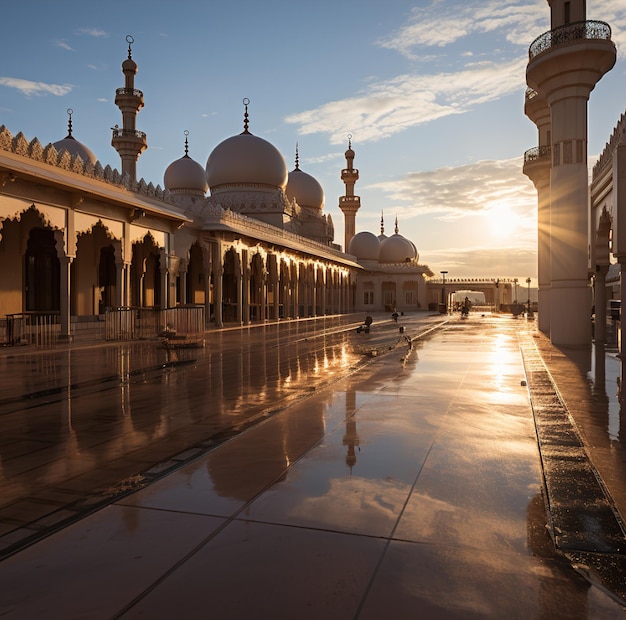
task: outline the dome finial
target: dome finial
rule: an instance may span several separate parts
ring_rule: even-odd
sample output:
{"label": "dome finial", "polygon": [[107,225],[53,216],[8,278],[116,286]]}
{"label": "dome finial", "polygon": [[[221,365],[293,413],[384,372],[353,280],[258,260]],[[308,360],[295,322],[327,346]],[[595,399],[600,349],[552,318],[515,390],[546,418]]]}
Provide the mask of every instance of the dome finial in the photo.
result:
{"label": "dome finial", "polygon": [[399,232],[398,223],[398,219],[396,214],[395,223],[395,234],[398,234]]}
{"label": "dome finial", "polygon": [[348,140],[348,149],[351,149],[351,144],[352,134],[347,134]]}
{"label": "dome finial", "polygon": [[245,107],[244,118],[244,129],[243,134],[249,134],[248,127],[249,123],[248,106],[251,100],[247,97],[243,99],[243,103]]}
{"label": "dome finial", "polygon": [[298,142],[296,142],[295,161],[295,170],[299,170],[299,157]]}
{"label": "dome finial", "polygon": [[65,138],[72,138],[72,118],[73,110],[70,108],[67,109],[68,119],[68,134]]}
{"label": "dome finial", "polygon": [[132,59],[132,51],[131,46],[134,42],[134,38],[130,35],[126,35],[126,40],[128,44],[128,59]]}
{"label": "dome finial", "polygon": [[381,228],[381,235],[384,235],[384,213],[385,212],[381,211],[381,222],[380,220]]}
{"label": "dome finial", "polygon": [[185,140],[185,157],[188,157],[188,138],[189,132],[188,130],[184,130]]}

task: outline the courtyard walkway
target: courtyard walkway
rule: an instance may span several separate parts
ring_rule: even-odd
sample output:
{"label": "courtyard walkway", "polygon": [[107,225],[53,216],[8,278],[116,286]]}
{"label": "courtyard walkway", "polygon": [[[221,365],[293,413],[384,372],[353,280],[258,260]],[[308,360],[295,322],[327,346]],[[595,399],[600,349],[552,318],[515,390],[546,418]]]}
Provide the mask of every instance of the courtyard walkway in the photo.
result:
{"label": "courtyard walkway", "polygon": [[[270,389],[266,370],[251,361],[246,378],[265,372],[264,381],[244,380],[245,400],[222,387],[213,398],[226,401],[239,426],[194,428],[223,433],[216,443],[199,446],[159,475],[117,495],[63,527],[8,554],[0,563],[0,618],[374,618],[623,618],[626,603],[623,516],[626,509],[626,421],[616,398],[618,366],[614,352],[599,350],[595,355],[560,352],[535,331],[534,323],[506,316],[471,314],[467,321],[455,316],[401,317],[407,328],[400,336],[396,325],[379,320],[382,329],[357,335],[350,323],[290,340],[311,348],[312,340],[349,330],[332,351],[302,372],[279,373],[283,395],[294,380],[296,396],[273,408],[261,407],[250,422],[236,417],[249,405],[277,397]],[[195,410],[207,407],[205,392],[188,378],[213,367],[229,348],[229,340],[215,341],[211,365],[176,360],[176,374],[159,378],[157,388],[146,373],[146,389],[132,407],[161,408],[168,394],[186,394],[170,407],[193,418]],[[18,391],[0,403],[14,419],[11,401],[23,407]],[[38,386],[37,398],[55,386]],[[86,375],[76,389],[89,387]],[[151,429],[158,453],[159,435]],[[150,448],[141,444],[142,461]],[[97,408],[96,391],[88,397]]]}

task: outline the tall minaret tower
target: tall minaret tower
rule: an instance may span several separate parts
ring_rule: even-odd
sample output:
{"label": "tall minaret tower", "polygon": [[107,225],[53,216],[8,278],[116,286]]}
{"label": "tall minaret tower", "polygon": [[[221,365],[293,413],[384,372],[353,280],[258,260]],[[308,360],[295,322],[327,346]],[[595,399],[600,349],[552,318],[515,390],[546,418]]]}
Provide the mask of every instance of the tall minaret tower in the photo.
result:
{"label": "tall minaret tower", "polygon": [[356,214],[360,207],[360,197],[354,194],[354,186],[359,177],[359,171],[353,167],[353,162],[355,154],[351,147],[351,141],[352,135],[348,134],[348,149],[345,153],[347,167],[341,171],[341,178],[346,187],[345,194],[339,198],[339,207],[344,215],[344,252],[348,252],[349,242],[355,234],[355,220]]}
{"label": "tall minaret tower", "polygon": [[[590,93],[603,75],[613,67],[616,57],[616,49],[611,39],[611,28],[603,22],[586,20],[586,0],[548,0],[551,12],[551,30],[537,38],[530,46],[526,76],[528,85],[548,106],[550,113],[549,139],[551,156],[549,214],[549,250],[550,280],[549,295],[550,337],[553,344],[568,346],[588,345],[591,341],[591,299],[589,287],[588,240],[587,105]],[[536,119],[548,137],[548,130],[544,120],[545,114],[539,112]],[[541,216],[545,225],[546,215]]]}
{"label": "tall minaret tower", "polygon": [[143,92],[134,88],[134,77],[137,72],[137,65],[132,59],[132,53],[131,46],[134,41],[133,37],[129,35],[125,38],[128,43],[128,57],[122,64],[122,70],[125,76],[125,87],[116,90],[115,104],[119,107],[122,113],[122,129],[117,126],[113,129],[112,145],[118,152],[121,158],[122,168],[122,175],[127,174],[136,182],[136,165],[138,158],[147,147],[146,134],[136,130],[136,118],[137,114],[144,104]]}
{"label": "tall minaret tower", "polygon": [[551,129],[550,108],[544,99],[533,89],[528,88],[526,92],[524,110],[526,115],[534,122],[538,129],[538,146],[532,148],[525,152],[523,172],[533,183],[536,189],[538,198],[537,239],[538,286],[538,329],[549,336],[550,332],[550,289],[551,285],[550,272],[550,209]]}

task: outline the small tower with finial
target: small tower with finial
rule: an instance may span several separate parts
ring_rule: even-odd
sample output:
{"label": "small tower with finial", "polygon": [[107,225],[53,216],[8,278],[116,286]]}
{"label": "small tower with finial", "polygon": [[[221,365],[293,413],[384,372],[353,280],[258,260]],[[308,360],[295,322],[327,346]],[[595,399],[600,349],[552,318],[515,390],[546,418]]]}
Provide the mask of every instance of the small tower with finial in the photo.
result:
{"label": "small tower with finial", "polygon": [[135,39],[129,34],[126,38],[128,45],[128,57],[122,64],[122,70],[125,76],[125,86],[116,90],[115,103],[122,112],[122,127],[113,127],[112,145],[120,155],[122,167],[122,176],[127,174],[136,182],[136,164],[140,155],[147,147],[146,133],[136,130],[136,115],[144,105],[143,92],[134,88],[134,77],[137,72],[137,65],[132,58],[132,50],[131,46]]}
{"label": "small tower with finial", "polygon": [[354,194],[354,190],[355,184],[359,177],[359,171],[353,167],[355,152],[352,150],[351,143],[352,134],[348,134],[348,149],[345,153],[347,167],[341,171],[341,178],[345,185],[345,195],[339,198],[339,207],[344,215],[344,252],[348,250],[349,244],[356,231],[355,228],[356,214],[360,207],[360,197]]}

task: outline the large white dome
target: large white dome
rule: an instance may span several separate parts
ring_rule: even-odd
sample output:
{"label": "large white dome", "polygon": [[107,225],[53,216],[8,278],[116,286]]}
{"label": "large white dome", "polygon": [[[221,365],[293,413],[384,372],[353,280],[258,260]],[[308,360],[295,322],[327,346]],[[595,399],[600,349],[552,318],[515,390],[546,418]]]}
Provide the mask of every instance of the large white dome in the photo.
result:
{"label": "large white dome", "polygon": [[401,263],[417,261],[419,257],[416,247],[413,243],[398,233],[395,234],[380,241],[380,251],[379,262],[384,263]]}
{"label": "large white dome", "polygon": [[183,157],[171,163],[166,170],[164,174],[164,184],[165,188],[171,191],[182,190],[191,190],[195,192],[201,192],[205,194],[208,188],[208,184],[204,168],[197,162],[185,154]]}
{"label": "large white dome", "polygon": [[373,233],[366,231],[362,231],[353,236],[349,243],[348,254],[355,255],[357,259],[378,261],[380,253],[380,243],[378,239]]}
{"label": "large white dome", "polygon": [[288,178],[288,172],[286,163],[280,152],[271,144],[265,140],[248,133],[244,133],[228,138],[215,147],[209,156],[206,166],[207,181],[211,189],[224,185],[259,184],[285,189]]}
{"label": "large white dome", "polygon": [[297,167],[289,173],[287,186],[285,191],[289,200],[295,199],[300,206],[307,207],[320,211],[323,209],[325,197],[322,187],[318,181],[312,176]]}

